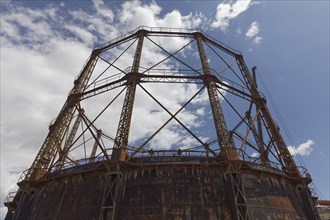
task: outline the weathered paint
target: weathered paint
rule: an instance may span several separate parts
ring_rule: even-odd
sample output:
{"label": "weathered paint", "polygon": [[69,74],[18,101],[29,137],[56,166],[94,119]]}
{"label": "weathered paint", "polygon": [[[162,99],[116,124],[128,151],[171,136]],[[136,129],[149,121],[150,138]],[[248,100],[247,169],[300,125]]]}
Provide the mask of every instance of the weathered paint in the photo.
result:
{"label": "weathered paint", "polygon": [[125,191],[121,200],[118,212],[121,219],[136,219],[136,216],[141,216],[141,219],[231,219],[231,216],[228,203],[226,202],[225,189],[222,177],[221,170],[202,168],[159,167],[158,170],[151,168],[135,176],[131,174],[135,171],[127,171],[127,178],[125,182]]}
{"label": "weathered paint", "polygon": [[[232,190],[228,185],[229,174],[228,166],[217,163],[200,163],[186,162],[180,163],[162,162],[160,163],[124,164],[116,168],[111,164],[104,163],[92,168],[88,166],[72,169],[68,172],[53,173],[44,181],[37,184],[28,184],[21,197],[17,214],[14,219],[103,219],[121,219],[125,220],[154,219],[192,220],[203,219],[220,219],[227,220],[236,218]],[[250,168],[244,166],[240,171],[241,182],[246,198],[246,205],[250,219],[307,219],[298,189],[294,181],[287,177]],[[117,187],[112,189],[113,194],[106,194],[112,186]],[[114,196],[117,189],[118,197]]]}

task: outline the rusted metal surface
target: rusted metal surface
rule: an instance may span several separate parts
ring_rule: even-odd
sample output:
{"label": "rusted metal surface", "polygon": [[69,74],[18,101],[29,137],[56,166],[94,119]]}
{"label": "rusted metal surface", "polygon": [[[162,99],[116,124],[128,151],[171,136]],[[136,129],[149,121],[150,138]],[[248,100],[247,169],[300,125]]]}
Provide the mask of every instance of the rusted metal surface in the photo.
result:
{"label": "rusted metal surface", "polygon": [[330,200],[317,200],[316,203],[318,205],[329,206],[330,208]]}
{"label": "rusted metal surface", "polygon": [[[20,211],[13,219],[122,219],[126,220],[153,219],[236,219],[233,209],[233,199],[228,190],[228,165],[213,162],[205,163],[196,162],[192,163],[182,162],[175,165],[170,162],[151,163],[139,164],[123,164],[118,168],[112,163],[100,163],[96,166],[83,165],[78,169],[73,169],[66,175],[54,173],[48,176],[46,180],[35,185],[30,185],[23,193],[21,198]],[[242,188],[245,192],[247,211],[251,219],[307,219],[298,190],[290,179],[285,178],[279,179],[277,174],[265,172],[261,173],[244,166],[240,166],[240,174],[242,181]],[[115,187],[113,192],[117,193],[118,197],[109,197],[107,203],[104,199],[105,192],[109,192],[109,187]],[[120,169],[122,182],[117,182],[121,187],[111,186]],[[112,209],[107,215],[103,213]],[[238,162],[233,161],[233,166]]]}
{"label": "rusted metal surface", "polygon": [[222,178],[221,170],[196,167],[177,168],[176,167],[152,167],[147,169],[137,170],[131,170],[127,172],[124,195],[120,205],[119,214],[122,219],[155,219],[159,218],[164,219],[231,219],[231,215],[228,204],[226,200],[224,182]]}
{"label": "rusted metal surface", "polygon": [[277,177],[273,176],[265,176],[261,179],[254,176],[249,175],[245,177],[244,186],[251,214],[259,219],[308,219],[303,212],[302,204],[299,204],[299,199],[295,192],[296,189],[292,187],[292,183],[285,181],[279,181]]}
{"label": "rusted metal surface", "polygon": [[330,200],[318,200],[314,203],[316,203],[316,207],[318,212],[320,216],[320,219],[323,220],[329,220],[330,218]]}
{"label": "rusted metal surface", "polygon": [[[319,219],[314,202],[315,198],[308,187],[311,177],[305,169],[299,169],[289,152],[283,138],[266,105],[266,101],[258,89],[243,58],[242,54],[198,31],[177,29],[143,27],[113,40],[94,50],[77,78],[61,111],[49,128],[49,132],[40,150],[30,168],[23,173],[18,181],[19,189],[15,196],[8,197],[8,219],[121,219],[125,220],[152,219],[227,219],[247,220],[252,219]],[[166,122],[159,122],[160,128],[146,133],[141,140],[130,139],[130,127],[133,122],[136,88],[156,102],[158,111],[170,117]],[[196,84],[196,93],[180,103],[180,107],[175,111],[170,110],[147,89],[142,85],[147,83],[169,83]],[[213,120],[214,126],[205,125],[205,137],[182,121],[180,114],[206,90],[210,105],[209,115],[202,116]],[[153,143],[154,137],[173,122],[177,124],[175,128],[180,135],[185,134],[187,138],[170,145],[171,149]],[[117,130],[113,131],[109,127],[116,119],[109,109],[126,88],[126,93],[122,107]],[[152,63],[140,65],[145,50],[143,41],[151,45],[165,57],[161,59],[155,58]],[[173,52],[159,38],[183,38],[188,43]],[[112,100],[101,99],[97,101],[108,103],[104,108],[94,103],[96,96],[110,91]],[[189,50],[185,56],[178,55],[186,48],[194,49],[199,52],[197,57]],[[183,140],[191,140],[197,143],[195,147],[186,144]],[[191,65],[186,62],[191,59],[195,64]],[[212,57],[212,62],[207,61]]]}
{"label": "rusted metal surface", "polygon": [[[250,160],[252,154],[259,155],[255,160],[256,164],[262,162],[264,166],[272,165],[273,162],[281,164],[282,168],[297,178],[301,177],[294,161],[266,105],[266,101],[259,91],[243,58],[242,54],[198,31],[175,29],[150,28],[144,27],[138,29],[133,33],[118,38],[99,48],[94,49],[82,70],[74,82],[73,88],[69,93],[68,98],[58,116],[52,124],[45,140],[31,167],[24,175],[24,179],[28,181],[39,181],[52,171],[53,167],[66,162],[75,163],[75,152],[86,145],[86,134],[97,142],[100,149],[96,155],[101,154],[109,160],[128,161],[133,158],[127,154],[137,155],[143,147],[153,148],[147,145],[159,131],[155,131],[143,144],[130,142],[130,137],[129,133],[133,114],[136,88],[140,88],[157,103],[163,112],[171,116],[169,122],[176,121],[189,136],[200,144],[199,148],[207,149],[204,154],[211,153],[223,160],[230,159],[234,156],[229,151],[237,148],[244,151],[244,155],[238,155],[237,159]],[[216,141],[212,135],[206,138],[210,143],[204,141],[180,120],[178,115],[174,114],[149,92],[141,84],[150,83],[192,83],[199,84],[198,88],[202,90],[206,87],[211,110],[210,116],[215,124],[213,128],[216,135]],[[94,109],[101,114],[89,119],[90,112],[84,112],[84,107],[88,108],[93,103],[84,96],[91,94],[88,99],[93,99],[100,94],[124,86],[126,87],[126,94],[123,103],[115,138],[111,138],[110,131],[104,124],[96,126],[95,122],[119,95],[122,91],[118,93],[105,109]],[[154,60],[155,64],[143,67],[139,63],[143,61],[144,41],[150,43],[162,53],[166,55],[164,59]],[[181,38],[190,42],[173,52],[168,51],[168,45],[154,39],[169,38]],[[190,46],[199,52],[198,57],[190,56],[192,62],[196,62],[196,68],[181,59],[184,59],[177,54]],[[100,130],[114,142],[102,147],[102,136],[99,143],[96,133]],[[251,118],[259,117],[262,124],[257,126],[265,131],[256,133],[256,120],[249,120],[245,115],[248,111]],[[182,63],[178,68],[167,64],[172,62]],[[79,124],[88,127],[78,133]],[[125,48],[120,54],[114,50],[119,47]],[[83,118],[75,124],[73,117]],[[264,152],[275,155],[272,157],[265,157]],[[208,61],[212,55],[216,55],[213,62]],[[223,98],[228,108],[223,108],[225,103],[220,103]],[[233,117],[226,116],[234,113]],[[69,140],[64,139],[68,134]],[[73,128],[70,134],[69,127]],[[216,144],[210,147],[211,142]],[[130,49],[135,52],[129,53]],[[162,69],[157,69],[163,65]],[[116,120],[112,118],[108,121]],[[164,128],[164,123],[160,130]],[[182,143],[177,143],[178,147]],[[131,63],[128,58],[132,59]],[[263,133],[263,137],[259,137]]]}

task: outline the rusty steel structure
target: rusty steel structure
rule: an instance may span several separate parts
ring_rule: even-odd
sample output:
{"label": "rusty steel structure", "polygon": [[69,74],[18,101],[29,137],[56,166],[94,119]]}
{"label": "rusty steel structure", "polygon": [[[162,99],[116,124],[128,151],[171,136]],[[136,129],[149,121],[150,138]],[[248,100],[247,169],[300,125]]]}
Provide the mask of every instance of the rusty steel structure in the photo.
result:
{"label": "rusty steel structure", "polygon": [[[297,166],[268,108],[264,97],[257,87],[254,67],[252,74],[244,61],[242,54],[198,30],[141,27],[94,49],[75,81],[74,85],[57,117],[49,126],[49,132],[30,168],[24,172],[18,182],[19,190],[9,195],[5,202],[8,209],[7,219],[198,219],[319,219],[314,203],[315,199],[308,186],[312,179],[306,169]],[[171,91],[176,91],[174,97],[170,97]],[[169,143],[175,136],[177,141]],[[186,120],[190,114],[194,118]],[[202,108],[196,113],[198,106]]]}

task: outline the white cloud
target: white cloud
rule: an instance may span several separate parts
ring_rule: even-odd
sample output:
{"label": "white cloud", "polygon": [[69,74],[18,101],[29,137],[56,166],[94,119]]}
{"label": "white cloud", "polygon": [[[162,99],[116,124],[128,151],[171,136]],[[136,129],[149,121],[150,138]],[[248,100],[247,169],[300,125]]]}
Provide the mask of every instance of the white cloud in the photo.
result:
{"label": "white cloud", "polygon": [[205,113],[205,107],[202,107],[198,109],[197,108],[196,113],[199,115],[204,115]]}
{"label": "white cloud", "polygon": [[106,22],[112,23],[114,19],[114,15],[112,10],[110,8],[106,7],[103,1],[101,0],[94,0],[92,1],[97,12],[97,15],[100,16],[104,17]]}
{"label": "white cloud", "polygon": [[226,3],[221,3],[217,6],[217,10],[215,19],[211,24],[211,28],[219,28],[223,31],[225,31],[228,27],[230,23],[230,21],[234,19],[239,16],[242,12],[246,11],[249,7],[251,2],[251,0],[238,0],[234,3],[230,2]]}
{"label": "white cloud", "polygon": [[253,42],[256,44],[260,44],[263,38],[263,37],[258,36],[254,38]]}
{"label": "white cloud", "polygon": [[255,36],[259,33],[259,26],[258,22],[253,22],[250,26],[245,35],[249,38],[253,38]]}
{"label": "white cloud", "polygon": [[253,152],[251,155],[251,157],[256,158],[258,158],[260,155],[261,154],[257,152]]}
{"label": "white cloud", "polygon": [[[199,142],[194,138],[189,136],[182,140],[182,146],[180,146],[180,149],[186,149],[193,148],[199,146],[201,146],[201,143]],[[204,137],[199,137],[202,142],[206,143],[209,139]]]}
{"label": "white cloud", "polygon": [[[55,118],[66,98],[68,91],[72,88],[74,79],[81,69],[92,48],[94,43],[103,43],[134,29],[140,25],[187,28],[192,28],[202,25],[204,18],[202,14],[194,14],[183,15],[177,9],[160,16],[161,7],[154,2],[148,3],[142,3],[138,1],[125,1],[117,10],[113,10],[102,1],[93,1],[93,8],[70,9],[62,2],[51,7],[39,8],[29,8],[18,5],[7,5],[0,18],[1,24],[1,137],[1,201],[4,201],[6,195],[17,188],[16,183],[21,172],[30,166],[48,131],[48,126],[51,120]],[[131,140],[138,140],[146,137],[155,131],[165,121],[170,117],[167,113],[160,112],[153,115],[160,120],[152,126],[149,112],[158,108],[157,104],[151,100],[147,101],[137,99],[135,111],[139,117],[135,118],[137,126],[132,126]],[[173,113],[197,91],[197,87],[190,86],[180,86],[171,90],[167,87],[148,88],[153,94],[161,99],[163,104],[168,107]],[[188,136],[179,132],[177,123],[171,123],[167,128],[153,139],[153,143],[164,148],[168,148],[180,141],[188,140]],[[144,54],[148,57],[142,61],[146,65],[165,57],[159,51],[146,44]],[[177,117],[188,127],[195,127],[200,125],[196,116],[186,109]],[[186,44],[186,40],[177,39],[173,41],[165,39],[161,43],[168,44],[170,50],[175,50]],[[203,105],[205,97],[200,96],[195,104]],[[1,207],[1,217],[4,218],[5,208]],[[110,130],[115,130],[118,123],[114,123]],[[118,104],[118,111],[114,113],[119,114],[122,105]],[[145,131],[138,125],[148,127]],[[147,105],[144,110],[139,107]],[[126,66],[127,62],[119,65]],[[166,95],[162,97],[164,90]],[[170,65],[166,63],[162,65]],[[167,96],[171,96],[170,100]]]}
{"label": "white cloud", "polygon": [[3,206],[0,207],[1,208],[0,211],[0,215],[1,219],[4,219],[6,215],[8,210],[7,207]]}
{"label": "white cloud", "polygon": [[165,128],[161,130],[157,136],[150,141],[151,146],[153,146],[153,149],[171,149],[171,147],[177,143],[181,142],[182,138],[182,137],[179,133],[172,129],[168,128]]}
{"label": "white cloud", "polygon": [[242,32],[240,27],[239,26],[236,30],[237,35],[240,35]]}
{"label": "white cloud", "polygon": [[260,44],[263,38],[264,37],[258,36],[259,31],[260,33],[259,23],[255,21],[256,22],[252,22],[247,31],[245,34],[246,37],[250,39],[253,39],[253,43],[256,44]]}
{"label": "white cloud", "polygon": [[310,153],[314,150],[312,146],[316,144],[315,143],[313,140],[309,139],[307,141],[301,144],[296,148],[292,146],[288,146],[288,150],[290,151],[291,155],[295,156],[296,155],[306,156],[310,155]]}
{"label": "white cloud", "polygon": [[[96,39],[96,37],[91,33],[82,28],[78,27],[74,25],[64,25],[64,29],[65,27],[66,29],[74,34],[82,41],[86,44],[90,46],[92,46],[94,42]],[[94,28],[90,26],[89,25],[87,29],[91,28],[91,30],[96,29]]]}
{"label": "white cloud", "polygon": [[[148,3],[137,1],[126,1],[122,3],[117,3],[119,7],[113,8],[105,2],[95,0],[90,8],[70,8],[62,2],[58,5],[48,6],[44,8],[31,8],[23,7],[18,4],[6,7],[1,16],[1,96],[1,169],[1,188],[1,202],[7,193],[16,188],[16,182],[20,172],[29,167],[48,131],[49,122],[55,118],[66,98],[68,91],[72,88],[74,79],[81,69],[93,46],[97,43],[103,43],[134,29],[141,25],[153,27],[162,27],[193,28],[204,26],[207,19],[203,14],[183,14],[178,10],[174,10],[161,14],[162,8],[154,1]],[[130,140],[134,142],[147,138],[171,117],[165,112],[151,99],[136,97]],[[183,104],[197,92],[197,85],[181,85],[175,86],[149,86],[145,87],[174,114]],[[181,128],[174,120],[150,142],[156,147],[168,149],[180,142],[186,147],[196,146],[200,143]],[[204,122],[198,118],[212,112],[203,107],[210,104],[206,89],[190,103],[194,108],[185,109],[176,117],[189,128],[199,128]],[[212,27],[226,29],[231,21],[247,9],[251,1],[237,1],[233,3],[221,3],[218,7],[216,20],[212,23]],[[145,41],[143,55],[142,65],[148,66],[167,56],[149,42]],[[158,43],[166,46],[167,50],[174,51],[186,44],[187,40],[179,38],[163,38]],[[115,131],[118,123],[110,124],[104,117],[97,124],[107,124],[110,133]],[[119,115],[122,102],[114,105],[117,109],[107,115]],[[126,67],[130,61],[125,57],[118,65],[121,69]],[[173,66],[177,67],[177,63],[164,62],[159,68]],[[206,141],[208,137],[198,136],[202,141]],[[128,56],[132,55],[134,51],[128,51]],[[105,66],[97,67],[101,70]]]}
{"label": "white cloud", "polygon": [[131,29],[132,30],[139,26],[144,25],[148,26],[153,27],[161,10],[161,8],[154,2],[153,2],[148,5],[147,4],[143,5],[141,2],[137,1],[128,1],[122,4],[122,9],[119,14],[119,20],[121,24],[125,26],[125,28]]}
{"label": "white cloud", "polygon": [[43,12],[39,11],[34,11],[31,9],[27,9],[23,14],[21,11],[22,8],[13,8],[14,14],[9,15],[4,13],[1,17],[1,25],[4,24],[5,26],[2,30],[6,35],[8,37],[12,37],[17,40],[26,40],[28,42],[38,42],[47,40],[51,36],[53,32],[47,22],[44,21],[46,16]]}

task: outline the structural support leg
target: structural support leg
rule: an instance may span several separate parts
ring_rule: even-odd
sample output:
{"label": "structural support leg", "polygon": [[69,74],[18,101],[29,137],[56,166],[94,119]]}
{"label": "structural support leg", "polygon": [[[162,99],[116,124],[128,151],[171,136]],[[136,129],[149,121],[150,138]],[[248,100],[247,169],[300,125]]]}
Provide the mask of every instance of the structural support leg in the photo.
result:
{"label": "structural support leg", "polygon": [[140,32],[139,40],[138,41],[136,50],[133,63],[132,72],[127,74],[127,89],[122,110],[117,131],[111,159],[114,161],[122,161],[126,159],[126,154],[128,142],[131,120],[134,103],[136,88],[137,80],[138,80],[136,76],[139,74],[139,67],[142,50],[143,43],[144,37],[145,32]]}
{"label": "structural support leg", "polygon": [[202,34],[197,34],[196,37],[198,49],[205,77],[205,84],[207,88],[211,107],[215,125],[219,146],[221,150],[220,156],[224,159],[230,159],[229,147],[235,148],[234,143],[231,138],[227,127],[223,112],[221,107],[219,98],[217,92],[217,88],[213,80],[212,76],[203,44],[202,38]]}

